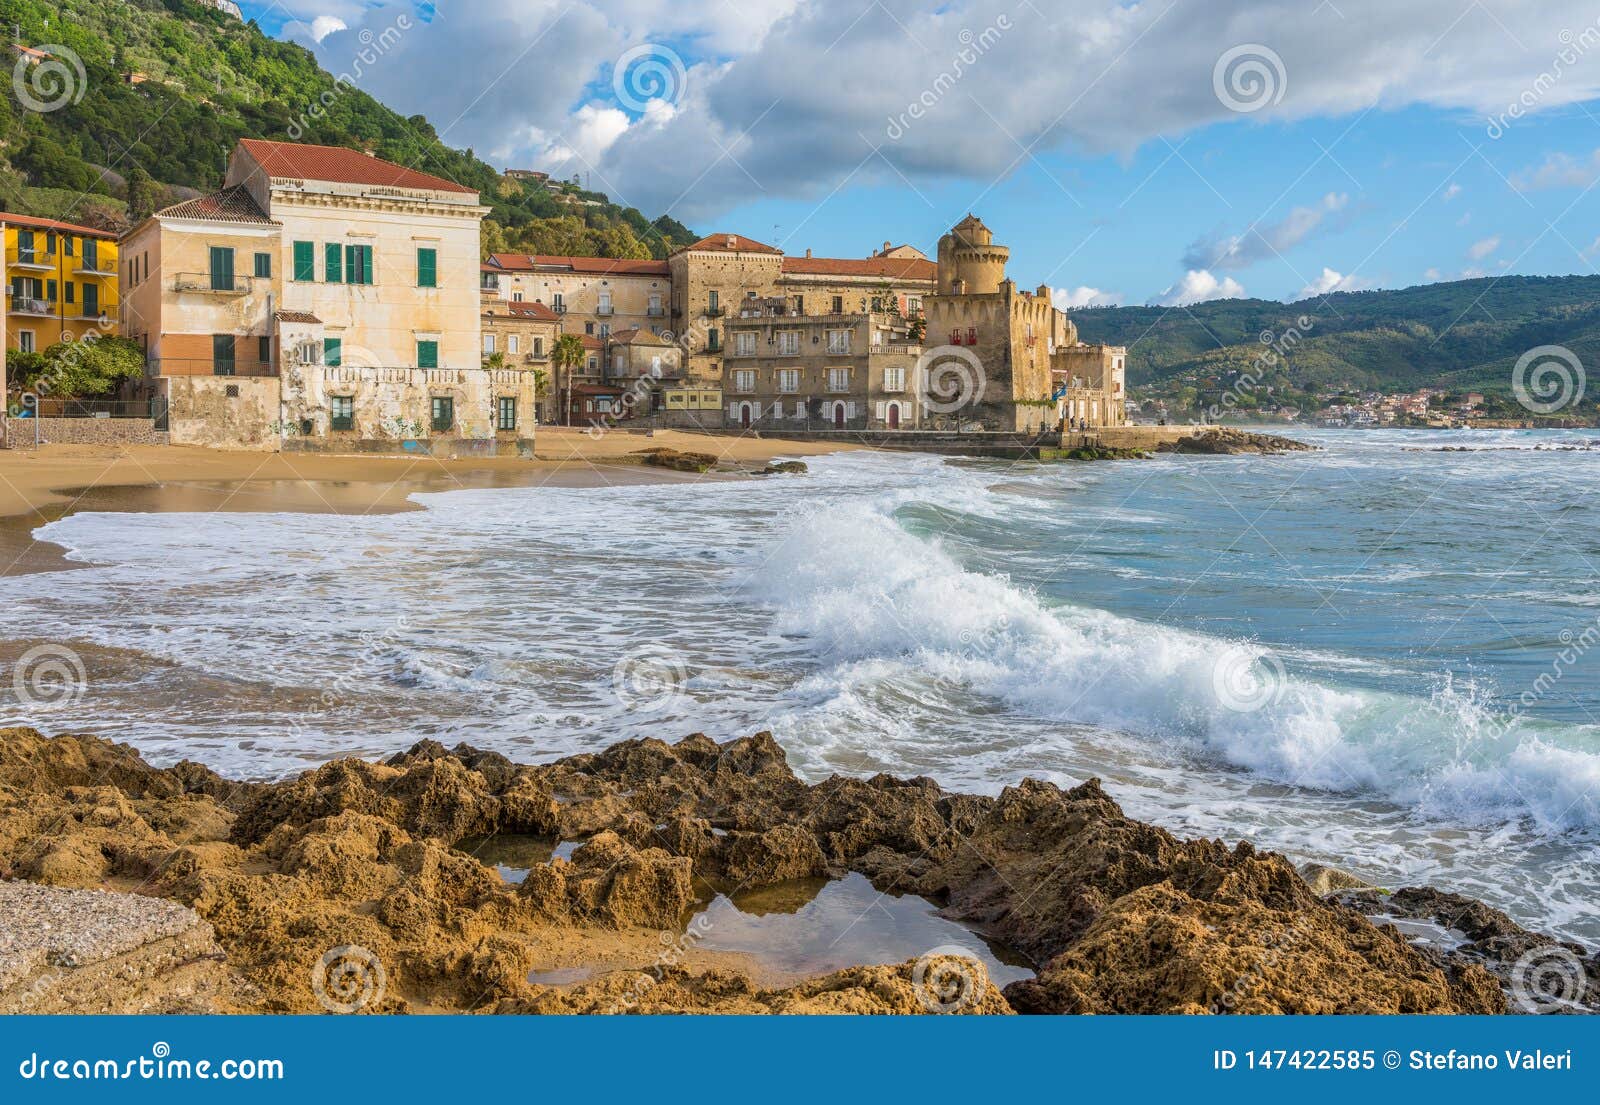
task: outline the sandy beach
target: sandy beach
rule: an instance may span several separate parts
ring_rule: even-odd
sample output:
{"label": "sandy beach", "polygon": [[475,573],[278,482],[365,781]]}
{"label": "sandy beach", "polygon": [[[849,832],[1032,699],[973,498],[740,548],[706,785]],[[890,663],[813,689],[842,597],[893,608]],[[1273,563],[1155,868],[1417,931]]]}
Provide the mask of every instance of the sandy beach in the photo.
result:
{"label": "sandy beach", "polygon": [[[754,436],[728,437],[669,431],[646,434],[618,431],[595,436],[582,429],[543,428],[534,460],[511,456],[452,460],[432,457],[263,453],[176,446],[47,445],[36,451],[0,451],[0,576],[66,568],[57,547],[32,539],[33,529],[76,511],[175,512],[271,512],[369,514],[415,509],[407,500],[413,493],[472,488],[538,486],[575,487],[728,478],[778,457],[804,457],[852,448],[836,443],[812,443]],[[642,466],[636,454],[657,447],[717,456],[719,467],[703,475]]]}

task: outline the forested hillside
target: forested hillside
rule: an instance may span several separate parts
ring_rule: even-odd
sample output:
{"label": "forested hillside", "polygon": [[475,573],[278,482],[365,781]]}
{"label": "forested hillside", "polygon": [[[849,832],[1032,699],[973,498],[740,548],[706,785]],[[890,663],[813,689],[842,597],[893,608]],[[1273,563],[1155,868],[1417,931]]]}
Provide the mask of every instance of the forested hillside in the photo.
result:
{"label": "forested hillside", "polygon": [[[655,219],[569,186],[549,188],[507,179],[468,150],[449,148],[424,116],[401,117],[361,91],[339,86],[306,49],[266,36],[259,28],[187,0],[0,0],[0,23],[13,42],[34,48],[59,44],[71,52],[19,69],[0,105],[0,204],[21,212],[117,228],[151,207],[218,186],[232,145],[240,137],[287,139],[357,148],[477,188],[493,211],[485,227],[486,243],[497,249],[620,257],[658,257],[696,237],[674,219]],[[557,198],[563,187],[574,194],[566,203]],[[7,55],[8,76],[19,57]]]}

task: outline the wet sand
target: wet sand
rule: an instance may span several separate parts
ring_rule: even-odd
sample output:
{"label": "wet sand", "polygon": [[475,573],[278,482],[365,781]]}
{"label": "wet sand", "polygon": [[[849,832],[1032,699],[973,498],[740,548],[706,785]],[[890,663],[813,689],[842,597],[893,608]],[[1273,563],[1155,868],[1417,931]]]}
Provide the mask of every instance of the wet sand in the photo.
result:
{"label": "wet sand", "polygon": [[[535,458],[502,457],[453,460],[429,457],[261,453],[178,446],[116,446],[48,445],[37,451],[0,451],[0,576],[71,569],[59,546],[33,539],[32,532],[41,526],[77,511],[154,513],[231,511],[240,512],[367,514],[421,509],[407,499],[415,493],[480,488],[536,486],[580,487],[730,478],[777,457],[813,456],[850,447],[748,436],[726,437],[664,431],[649,435],[619,431],[597,436],[581,430],[541,429]],[[632,453],[662,447],[719,456],[719,468],[703,475],[641,466]]]}

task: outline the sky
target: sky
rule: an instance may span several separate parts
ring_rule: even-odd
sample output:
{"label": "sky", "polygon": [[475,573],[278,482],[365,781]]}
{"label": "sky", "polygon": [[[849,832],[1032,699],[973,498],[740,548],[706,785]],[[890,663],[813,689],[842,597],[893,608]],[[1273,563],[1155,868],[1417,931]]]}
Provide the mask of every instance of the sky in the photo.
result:
{"label": "sky", "polygon": [[668,213],[699,233],[739,232],[791,252],[862,258],[889,240],[932,251],[941,233],[972,211],[1013,251],[1009,272],[1025,289],[1048,284],[1061,306],[1193,302],[1236,295],[1291,300],[1338,290],[1397,287],[1477,276],[1595,274],[1600,250],[1600,7],[1544,0],[1219,0],[955,2],[848,0],[279,0],[241,5],[268,32],[310,46],[328,71],[344,75],[403,115],[426,114],[448,146],[469,147],[495,166],[541,169],[584,182],[651,217]]}

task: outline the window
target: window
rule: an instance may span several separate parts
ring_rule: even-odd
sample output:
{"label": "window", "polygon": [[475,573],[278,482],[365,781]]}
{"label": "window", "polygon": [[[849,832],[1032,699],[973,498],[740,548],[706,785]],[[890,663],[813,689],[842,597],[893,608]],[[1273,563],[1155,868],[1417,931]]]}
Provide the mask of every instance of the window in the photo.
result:
{"label": "window", "polygon": [[592,322],[585,322],[585,334],[592,335],[595,333],[595,324]]}
{"label": "window", "polygon": [[71,235],[64,235],[62,239],[63,249],[64,255],[69,257],[74,256],[75,240]]}
{"label": "window", "polygon": [[512,334],[507,336],[507,353],[514,356],[519,353],[519,335]]}
{"label": "window", "polygon": [[850,353],[852,332],[848,330],[830,330],[827,337],[827,350],[830,355],[846,355]]}
{"label": "window", "polygon": [[30,330],[23,330],[18,333],[19,351],[31,353],[36,351],[36,339],[35,332]]}
{"label": "window", "polygon": [[513,292],[512,301],[515,302],[524,302],[524,293],[520,291]]}
{"label": "window", "polygon": [[740,392],[751,392],[755,390],[756,374],[754,370],[743,369],[733,372],[733,390]]}
{"label": "window", "polygon": [[800,388],[801,372],[797,369],[782,369],[777,372],[778,391],[785,393],[797,393]]}
{"label": "window", "polygon": [[598,313],[603,314],[609,314],[613,313],[613,305],[611,293],[608,291],[599,292]]}
{"label": "window", "polygon": [[233,335],[227,334],[214,334],[213,339],[213,371],[216,376],[233,376],[235,372],[235,339]]}
{"label": "window", "polygon": [[33,263],[35,258],[35,238],[32,230],[18,230],[18,263]]}
{"label": "window", "polygon": [[660,293],[651,293],[649,296],[647,314],[652,317],[662,315],[662,305]]}
{"label": "window", "polygon": [[721,349],[718,329],[713,328],[708,330],[708,337],[707,350],[710,352],[717,352]]}
{"label": "window", "polygon": [[311,282],[315,280],[315,251],[314,243],[307,241],[296,241],[293,245],[293,277],[296,282]]}
{"label": "window", "polygon": [[735,334],[735,354],[739,356],[753,356],[756,351],[756,333],[747,331]]}
{"label": "window", "polygon": [[832,313],[837,315],[844,313],[843,304],[843,297],[839,295],[832,296]]}
{"label": "window", "polygon": [[717,312],[720,308],[720,299],[719,292],[715,290],[711,290],[708,294],[708,305],[710,312]]}
{"label": "window", "polygon": [[417,367],[421,368],[430,369],[438,367],[438,340],[419,340],[416,344]]}
{"label": "window", "polygon": [[950,331],[950,340],[949,344],[959,346],[963,344],[962,339],[962,331],[958,328]]}
{"label": "window", "polygon": [[800,348],[800,335],[798,331],[781,331],[776,334],[777,342],[777,350],[780,355],[798,355]]}
{"label": "window", "polygon": [[564,300],[564,293],[556,292],[552,298],[552,307],[555,312],[560,313],[565,313],[566,307]]}
{"label": "window", "polygon": [[334,431],[354,431],[354,396],[332,396],[330,400],[330,428]]}
{"label": "window", "polygon": [[418,248],[417,253],[417,286],[424,288],[434,288],[438,287],[437,278],[437,248]]}
{"label": "window", "polygon": [[514,431],[517,427],[517,402],[514,396],[502,396],[497,399],[497,429],[501,431]]}
{"label": "window", "polygon": [[828,373],[828,385],[830,391],[839,392],[848,391],[850,384],[850,368],[829,368]]}
{"label": "window", "polygon": [[434,432],[447,432],[453,428],[454,422],[454,411],[453,398],[449,396],[432,396],[431,401],[431,427]]}
{"label": "window", "polygon": [[255,252],[254,257],[254,276],[258,278],[270,278],[272,274],[272,254],[267,252]]}
{"label": "window", "polygon": [[974,346],[977,344],[977,333],[975,328],[969,327],[966,332],[966,344]]}
{"label": "window", "polygon": [[345,270],[345,282],[354,285],[372,285],[374,282],[373,247],[364,245],[345,246],[344,266]]}
{"label": "window", "polygon": [[323,344],[323,362],[326,367],[342,367],[342,338],[325,338]]}
{"label": "window", "polygon": [[263,366],[271,365],[273,358],[272,338],[268,335],[258,336],[258,362]]}
{"label": "window", "polygon": [[884,368],[884,382],[883,387],[886,392],[903,392],[905,388],[905,369],[901,367]]}
{"label": "window", "polygon": [[609,338],[611,332],[611,328],[610,324],[601,324],[599,328],[599,336],[602,338]]}
{"label": "window", "polygon": [[544,354],[543,341],[542,337],[535,337],[532,341],[532,355],[536,357],[542,357]]}
{"label": "window", "polygon": [[74,304],[76,301],[75,292],[76,286],[74,282],[70,281],[63,282],[64,301],[68,304]]}
{"label": "window", "polygon": [[55,303],[58,296],[58,286],[56,280],[51,279],[46,282],[46,293],[45,298],[52,307]]}
{"label": "window", "polygon": [[234,291],[234,250],[230,247],[210,247],[210,286],[212,290],[227,291]]}
{"label": "window", "polygon": [[797,295],[794,299],[794,313],[797,315],[804,315],[804,297]]}
{"label": "window", "polygon": [[483,353],[490,355],[496,353],[496,335],[492,333],[485,333],[483,336]]}
{"label": "window", "polygon": [[82,257],[84,262],[82,266],[85,270],[98,271],[98,241],[94,239],[84,238]]}

